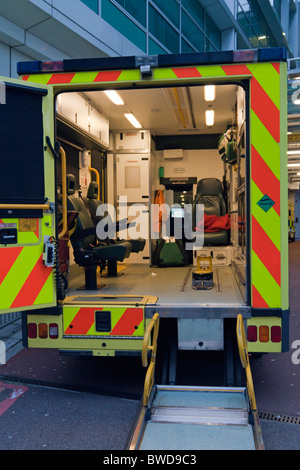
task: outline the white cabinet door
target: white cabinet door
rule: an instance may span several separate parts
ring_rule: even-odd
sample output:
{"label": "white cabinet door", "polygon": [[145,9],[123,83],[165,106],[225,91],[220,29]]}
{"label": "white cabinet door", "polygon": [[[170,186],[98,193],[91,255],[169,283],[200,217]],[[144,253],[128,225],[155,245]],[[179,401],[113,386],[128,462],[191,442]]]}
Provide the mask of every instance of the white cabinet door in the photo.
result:
{"label": "white cabinet door", "polygon": [[117,154],[117,191],[118,201],[121,196],[126,196],[128,203],[142,202],[149,203],[149,155],[145,154]]}

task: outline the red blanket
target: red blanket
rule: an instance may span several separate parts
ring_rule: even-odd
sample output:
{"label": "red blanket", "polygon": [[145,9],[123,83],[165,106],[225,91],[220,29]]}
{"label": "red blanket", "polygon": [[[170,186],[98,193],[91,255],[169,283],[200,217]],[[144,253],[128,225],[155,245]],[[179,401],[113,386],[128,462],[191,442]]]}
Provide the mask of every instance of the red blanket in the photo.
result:
{"label": "red blanket", "polygon": [[[210,215],[204,214],[204,232],[208,232],[208,233],[221,231],[222,230],[229,230],[230,228],[230,219],[229,214],[224,215],[226,216],[222,216]],[[202,219],[197,226],[195,230],[199,231],[203,230],[203,219]]]}

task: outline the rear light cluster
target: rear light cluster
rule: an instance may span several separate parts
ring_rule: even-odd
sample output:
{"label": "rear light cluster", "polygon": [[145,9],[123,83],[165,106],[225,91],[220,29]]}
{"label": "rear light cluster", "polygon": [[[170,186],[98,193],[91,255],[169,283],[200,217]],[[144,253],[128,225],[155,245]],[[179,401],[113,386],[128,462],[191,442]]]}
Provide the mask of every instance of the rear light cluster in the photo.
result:
{"label": "rear light cluster", "polygon": [[34,339],[37,338],[45,339],[46,338],[57,339],[58,337],[58,324],[54,323],[49,324],[45,323],[38,323],[40,324],[33,323],[29,323],[27,327],[28,334],[28,338]]}
{"label": "rear light cluster", "polygon": [[273,327],[265,326],[263,325],[258,327],[254,325],[252,325],[247,327],[247,341],[250,342],[257,342],[258,340],[261,342],[268,342],[270,341],[276,343],[281,342],[281,327],[279,326],[271,326]]}

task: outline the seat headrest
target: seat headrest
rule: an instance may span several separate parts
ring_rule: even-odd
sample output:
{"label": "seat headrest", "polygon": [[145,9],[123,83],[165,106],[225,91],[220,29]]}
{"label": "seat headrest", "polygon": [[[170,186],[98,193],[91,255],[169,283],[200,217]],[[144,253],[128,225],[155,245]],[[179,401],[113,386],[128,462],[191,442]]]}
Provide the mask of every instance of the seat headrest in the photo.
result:
{"label": "seat headrest", "polygon": [[67,194],[69,195],[73,195],[75,192],[76,187],[76,183],[75,176],[71,174],[67,174],[66,178],[67,182]]}
{"label": "seat headrest", "polygon": [[90,182],[87,193],[87,198],[90,199],[97,199],[98,195],[99,187],[98,188],[98,183],[94,181],[93,181],[91,182]]}
{"label": "seat headrest", "polygon": [[197,194],[210,195],[223,195],[224,191],[223,190],[223,186],[220,180],[215,178],[205,178],[201,180],[200,179],[197,185]]}

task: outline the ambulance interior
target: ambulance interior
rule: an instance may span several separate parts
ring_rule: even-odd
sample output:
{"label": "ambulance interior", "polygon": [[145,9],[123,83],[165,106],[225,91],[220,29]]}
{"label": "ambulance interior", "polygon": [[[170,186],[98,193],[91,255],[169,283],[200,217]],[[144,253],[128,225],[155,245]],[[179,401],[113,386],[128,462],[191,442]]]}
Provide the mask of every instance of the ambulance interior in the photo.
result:
{"label": "ambulance interior", "polygon": [[[219,306],[247,305],[246,186],[246,108],[244,88],[236,84],[216,84],[212,86],[190,86],[143,89],[119,89],[112,95],[104,91],[86,91],[62,93],[57,96],[56,105],[57,118],[56,129],[58,141],[65,152],[67,165],[68,231],[60,241],[59,250],[60,270],[64,277],[67,295],[87,294],[131,296],[152,295],[158,298],[157,304],[167,309],[212,304]],[[107,209],[110,215],[105,221],[120,222],[119,232],[109,231],[106,240],[99,241],[92,230],[107,214]],[[60,161],[57,162],[58,202],[61,203],[62,176]],[[193,245],[195,232],[200,232],[201,222],[204,229],[203,247]],[[199,227],[195,211],[196,204],[203,204],[204,211]],[[155,212],[153,204],[164,204],[164,211]],[[103,208],[101,217],[95,215],[99,205]],[[109,229],[116,226],[101,225]],[[103,203],[110,205],[108,210]]]}

